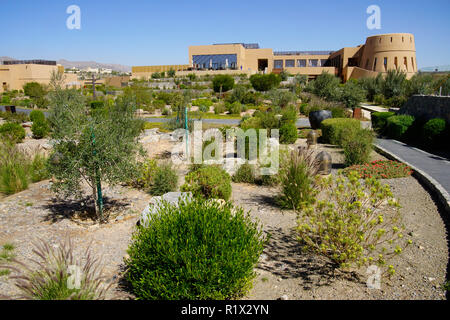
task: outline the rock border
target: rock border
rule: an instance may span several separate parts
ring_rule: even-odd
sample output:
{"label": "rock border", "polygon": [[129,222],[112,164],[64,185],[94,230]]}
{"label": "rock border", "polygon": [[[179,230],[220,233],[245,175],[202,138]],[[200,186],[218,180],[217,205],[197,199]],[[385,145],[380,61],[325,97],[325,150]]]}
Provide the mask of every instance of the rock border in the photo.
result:
{"label": "rock border", "polygon": [[[442,186],[442,185],[429,175],[427,173],[411,164],[400,157],[394,154],[382,147],[375,144],[373,144],[375,151],[381,154],[392,160],[395,160],[403,163],[409,166],[413,169],[413,176],[420,181],[425,184],[428,188],[430,190],[437,195],[437,198],[444,209],[449,216],[450,214],[450,197],[448,193]],[[422,153],[429,154],[426,151],[420,150]],[[392,140],[397,143],[401,142],[394,140]]]}

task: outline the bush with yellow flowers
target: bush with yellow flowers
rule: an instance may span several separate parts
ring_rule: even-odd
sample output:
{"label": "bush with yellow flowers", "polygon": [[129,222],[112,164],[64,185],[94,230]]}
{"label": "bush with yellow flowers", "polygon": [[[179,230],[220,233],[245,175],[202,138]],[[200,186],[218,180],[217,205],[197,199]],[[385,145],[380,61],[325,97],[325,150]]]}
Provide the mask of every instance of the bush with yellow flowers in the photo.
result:
{"label": "bush with yellow flowers", "polygon": [[405,247],[413,242],[405,236],[405,229],[401,221],[400,204],[394,197],[388,185],[381,184],[379,180],[371,177],[361,181],[357,172],[350,172],[346,178],[340,171],[336,177],[331,176],[320,180],[319,187],[324,198],[320,199],[304,208],[299,214],[297,231],[299,240],[303,245],[305,250],[327,257],[337,267],[344,268],[376,265],[383,269],[385,274],[392,276],[395,272],[394,266],[390,264],[393,257],[401,254]]}

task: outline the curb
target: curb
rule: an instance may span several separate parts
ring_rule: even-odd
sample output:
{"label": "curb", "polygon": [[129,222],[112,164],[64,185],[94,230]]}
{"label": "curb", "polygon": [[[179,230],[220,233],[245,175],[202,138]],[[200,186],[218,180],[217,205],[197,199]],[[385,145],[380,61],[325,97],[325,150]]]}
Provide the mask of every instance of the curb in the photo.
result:
{"label": "curb", "polygon": [[[450,197],[447,191],[433,178],[429,175],[423,171],[394,154],[380,146],[374,144],[374,149],[381,154],[392,160],[395,160],[404,163],[412,168],[414,172],[413,172],[412,176],[413,176],[426,185],[431,191],[437,195],[438,200],[448,215],[450,212]],[[399,141],[393,140],[395,142]]]}

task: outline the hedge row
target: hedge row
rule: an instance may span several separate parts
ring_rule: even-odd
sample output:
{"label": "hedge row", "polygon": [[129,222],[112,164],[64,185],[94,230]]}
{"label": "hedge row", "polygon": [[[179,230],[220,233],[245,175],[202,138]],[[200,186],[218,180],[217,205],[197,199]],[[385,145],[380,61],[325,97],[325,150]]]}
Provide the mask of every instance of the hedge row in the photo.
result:
{"label": "hedge row", "polygon": [[336,145],[341,145],[342,139],[342,132],[346,129],[359,129],[361,126],[360,121],[356,119],[338,118],[333,118],[331,119],[327,119],[322,121],[321,125],[323,142]]}

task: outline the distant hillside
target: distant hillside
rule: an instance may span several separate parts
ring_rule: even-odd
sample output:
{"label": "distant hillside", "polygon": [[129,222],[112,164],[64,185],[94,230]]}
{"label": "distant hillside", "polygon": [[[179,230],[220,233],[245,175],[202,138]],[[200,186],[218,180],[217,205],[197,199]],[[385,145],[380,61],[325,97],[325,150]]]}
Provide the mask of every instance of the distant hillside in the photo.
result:
{"label": "distant hillside", "polygon": [[[123,65],[115,64],[101,63],[93,61],[70,61],[63,59],[61,59],[56,62],[60,64],[66,68],[72,68],[74,67],[80,69],[84,69],[89,67],[94,68],[112,69],[112,70],[120,72],[131,72],[131,68],[132,67]],[[3,64],[3,60],[4,61],[16,60],[13,58],[5,56],[1,56],[0,59],[0,64]]]}
{"label": "distant hillside", "polygon": [[450,70],[450,65],[445,65],[447,66],[439,66],[427,67],[420,69],[420,71],[425,72],[433,72],[437,70],[439,72],[449,72]]}
{"label": "distant hillside", "polygon": [[58,64],[60,64],[66,68],[72,68],[74,67],[80,69],[84,69],[89,67],[94,68],[112,69],[112,70],[120,72],[131,72],[131,67],[129,66],[114,64],[101,63],[93,61],[70,61],[62,59],[57,61]]}

